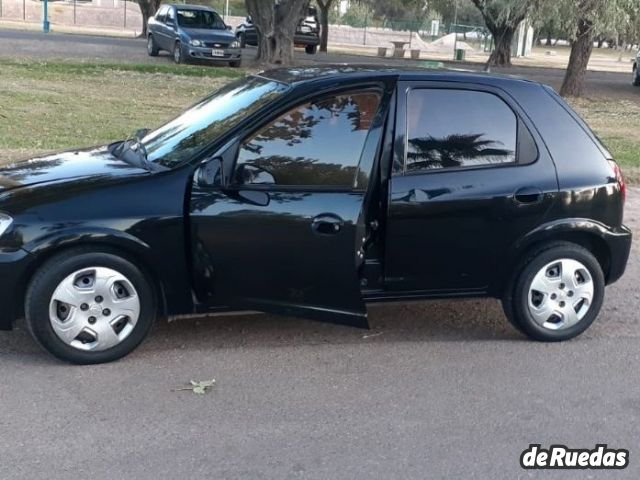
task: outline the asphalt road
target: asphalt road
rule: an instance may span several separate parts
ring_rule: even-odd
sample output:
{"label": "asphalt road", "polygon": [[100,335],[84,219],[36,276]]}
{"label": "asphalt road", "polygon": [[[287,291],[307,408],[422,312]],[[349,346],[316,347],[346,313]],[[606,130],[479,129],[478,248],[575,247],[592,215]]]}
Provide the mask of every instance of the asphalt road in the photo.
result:
{"label": "asphalt road", "polygon": [[[0,29],[0,58],[51,59],[71,59],[87,61],[92,60],[144,63],[164,63],[171,62],[169,55],[164,51],[157,57],[149,57],[146,52],[146,44],[144,39],[137,39],[54,33],[46,35],[39,32]],[[587,72],[587,94],[606,94],[625,95],[637,102],[638,91],[631,86],[631,70],[628,74],[609,72]],[[383,63],[387,65],[419,65],[421,61],[404,60],[332,53],[326,54],[308,55],[298,48],[295,57],[297,62],[309,64],[343,63],[356,64]],[[504,69],[494,69],[494,71],[522,76],[560,88],[564,73],[562,69],[524,67],[513,67]],[[467,63],[461,64],[452,64],[457,68],[473,69],[477,70],[482,69],[484,65]],[[243,53],[248,64],[255,56],[255,48],[246,48]]]}
{"label": "asphalt road", "polygon": [[[0,332],[0,479],[165,479],[188,478],[238,479],[412,479],[465,478],[492,479],[543,478],[639,478],[640,382],[638,372],[640,360],[640,247],[636,241],[625,278],[607,289],[607,299],[597,323],[580,338],[561,344],[544,344],[528,341],[508,325],[496,300],[445,301],[381,306],[371,309],[371,332],[289,318],[261,315],[182,320],[158,326],[141,348],[121,361],[107,365],[76,367],[60,363],[37,348],[20,323],[14,332]],[[599,443],[630,450],[630,465],[625,471],[533,472],[519,468],[519,455],[531,443],[564,444],[574,448],[592,448]],[[640,232],[640,189],[631,190],[625,220],[638,236]],[[216,388],[204,397],[173,389],[185,386],[190,379],[201,380],[216,378]]]}

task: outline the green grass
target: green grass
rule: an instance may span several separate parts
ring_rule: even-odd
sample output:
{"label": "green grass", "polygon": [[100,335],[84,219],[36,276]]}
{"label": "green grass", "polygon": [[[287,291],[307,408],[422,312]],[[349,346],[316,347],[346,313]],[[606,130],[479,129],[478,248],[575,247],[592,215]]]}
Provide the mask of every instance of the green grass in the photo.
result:
{"label": "green grass", "polygon": [[[163,64],[136,64],[90,63],[60,61],[32,62],[0,60],[0,163],[46,151],[107,143],[128,136],[138,128],[159,126],[201,98],[225,83],[246,74],[243,70],[225,68]],[[599,97],[572,101],[573,105],[608,146],[631,182],[640,183],[640,102],[622,98]]]}
{"label": "green grass", "polygon": [[610,137],[608,136],[601,139],[611,151],[614,157],[623,169],[625,168],[635,168],[640,167],[640,142],[635,141],[619,137]]}
{"label": "green grass", "polygon": [[631,183],[640,184],[640,102],[631,100],[627,98],[605,97],[594,98],[573,100],[572,105],[599,136],[611,152],[614,158],[620,165],[627,180]]}
{"label": "green grass", "polygon": [[166,74],[195,77],[230,78],[238,78],[244,76],[244,72],[238,69],[225,67],[214,67],[189,65],[155,64],[103,63],[73,62],[59,61],[25,62],[9,60],[0,60],[0,68],[12,68],[21,72],[28,78],[37,79],[46,79],[53,75],[70,75],[75,76],[98,75],[116,71],[121,72],[130,72],[146,74]]}
{"label": "green grass", "polygon": [[204,96],[228,82],[245,74],[241,69],[187,66],[134,64],[75,63],[61,61],[39,62],[21,62],[0,60],[0,163],[46,151],[107,143],[128,136],[138,128],[159,126]]}

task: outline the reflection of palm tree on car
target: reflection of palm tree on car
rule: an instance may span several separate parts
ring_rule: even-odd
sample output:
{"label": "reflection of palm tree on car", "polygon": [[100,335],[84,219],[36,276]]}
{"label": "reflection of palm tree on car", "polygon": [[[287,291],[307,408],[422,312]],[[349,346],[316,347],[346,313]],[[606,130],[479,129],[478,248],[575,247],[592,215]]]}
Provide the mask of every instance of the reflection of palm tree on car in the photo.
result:
{"label": "reflection of palm tree on car", "polygon": [[447,168],[489,163],[502,163],[514,161],[514,151],[497,147],[502,144],[501,142],[482,138],[484,134],[453,134],[442,138],[436,138],[431,136],[409,139],[408,168],[413,169]]}

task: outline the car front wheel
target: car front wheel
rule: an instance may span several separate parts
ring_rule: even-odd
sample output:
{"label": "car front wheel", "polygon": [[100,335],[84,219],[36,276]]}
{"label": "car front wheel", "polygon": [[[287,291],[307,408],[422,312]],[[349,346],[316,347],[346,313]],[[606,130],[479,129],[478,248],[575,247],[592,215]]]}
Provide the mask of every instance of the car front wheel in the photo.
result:
{"label": "car front wheel", "polygon": [[520,266],[511,289],[507,292],[503,300],[504,310],[512,324],[531,338],[542,341],[561,341],[575,337],[585,331],[596,319],[603,302],[605,285],[603,272],[599,263],[589,251],[579,245],[568,243],[554,243],[542,248],[535,252]]}
{"label": "car front wheel", "polygon": [[173,53],[173,57],[174,61],[176,64],[180,64],[184,62],[183,56],[182,47],[180,42],[176,42],[174,46]]}
{"label": "car front wheel", "polygon": [[145,275],[131,262],[116,254],[83,250],[72,250],[52,258],[37,271],[28,288],[25,301],[25,314],[28,328],[39,344],[56,357],[76,364],[91,364],[108,362],[121,358],[136,348],[147,335],[156,318],[156,305],[154,291]]}
{"label": "car front wheel", "polygon": [[306,45],[305,48],[305,52],[308,54],[316,54],[318,49],[318,46],[316,45]]}

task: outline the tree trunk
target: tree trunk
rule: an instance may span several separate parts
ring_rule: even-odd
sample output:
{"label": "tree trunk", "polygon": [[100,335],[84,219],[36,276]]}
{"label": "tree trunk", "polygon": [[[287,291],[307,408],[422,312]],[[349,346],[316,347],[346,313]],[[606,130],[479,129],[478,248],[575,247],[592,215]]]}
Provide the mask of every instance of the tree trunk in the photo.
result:
{"label": "tree trunk", "polygon": [[327,52],[328,40],[329,10],[331,6],[333,0],[317,0],[317,4],[319,8],[321,29],[320,34],[320,46],[319,48],[321,52]]}
{"label": "tree trunk", "polygon": [[577,36],[572,45],[569,62],[567,68],[562,86],[560,90],[560,94],[565,97],[569,96],[578,97],[583,93],[584,85],[584,79],[589,61],[593,48],[593,25],[591,21],[583,18],[578,20],[577,32]]}
{"label": "tree trunk", "polygon": [[155,15],[160,5],[160,0],[138,0],[138,5],[140,8],[140,12],[142,15],[142,33],[139,35],[142,37],[147,37],[147,24],[149,23],[149,19]]}
{"label": "tree trunk", "polygon": [[491,30],[495,43],[495,47],[491,54],[487,63],[487,66],[511,66],[511,47],[515,31],[513,27],[502,25],[498,26],[494,26]]}
{"label": "tree trunk", "polygon": [[148,21],[157,11],[159,7],[161,0],[137,0],[141,11],[142,19],[142,28],[141,37],[147,37],[148,28]]}
{"label": "tree trunk", "polygon": [[552,46],[552,29],[550,28],[547,29],[546,42],[545,44],[547,47]]}
{"label": "tree trunk", "polygon": [[278,65],[289,65],[293,63],[294,43],[295,30],[299,22],[303,19],[308,7],[310,0],[282,0],[275,9],[272,2],[261,0],[245,0],[247,11],[252,18],[258,37],[258,51],[256,59],[259,63]]}

